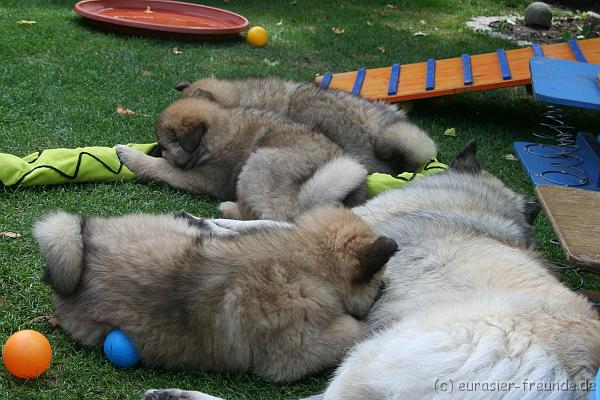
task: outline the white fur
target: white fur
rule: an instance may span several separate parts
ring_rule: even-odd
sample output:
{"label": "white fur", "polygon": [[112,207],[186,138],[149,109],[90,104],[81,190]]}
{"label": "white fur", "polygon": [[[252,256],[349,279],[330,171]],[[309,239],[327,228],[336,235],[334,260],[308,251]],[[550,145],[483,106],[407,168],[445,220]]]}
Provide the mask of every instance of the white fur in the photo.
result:
{"label": "white fur", "polygon": [[57,211],[34,225],[32,233],[34,237],[39,244],[41,252],[44,256],[50,272],[49,278],[58,292],[65,293],[70,293],[78,285],[81,275],[83,252],[83,242],[81,232],[81,220],[79,216],[69,214],[63,211]]}
{"label": "white fur", "polygon": [[300,190],[298,197],[298,202],[302,208],[309,209],[319,204],[341,204],[342,200],[351,192],[357,189],[365,180],[367,176],[367,169],[350,157],[343,156],[330,161],[318,168],[314,175],[304,183]]}
{"label": "white fur", "polygon": [[[568,289],[549,273],[543,261],[527,247],[527,233],[519,214],[524,200],[487,174],[459,174],[451,172],[417,181],[404,189],[388,191],[355,210],[379,233],[398,241],[399,251],[388,263],[385,271],[386,289],[368,317],[373,336],[356,346],[340,367],[325,394],[325,400],[352,400],[357,399],[402,400],[443,398],[459,399],[585,399],[600,361],[600,324],[597,313],[584,297]],[[580,390],[568,390],[568,385],[580,385]]]}

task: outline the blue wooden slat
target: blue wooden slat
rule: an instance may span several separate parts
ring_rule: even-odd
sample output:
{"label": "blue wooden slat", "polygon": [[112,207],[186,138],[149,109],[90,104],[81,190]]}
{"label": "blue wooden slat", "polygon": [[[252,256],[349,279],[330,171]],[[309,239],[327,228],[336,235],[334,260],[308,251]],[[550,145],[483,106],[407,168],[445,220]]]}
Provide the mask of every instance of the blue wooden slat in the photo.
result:
{"label": "blue wooden slat", "polygon": [[397,94],[398,85],[400,72],[401,67],[399,63],[392,64],[390,78],[389,80],[388,95],[393,95]]}
{"label": "blue wooden slat", "polygon": [[503,80],[510,80],[511,78],[511,74],[509,66],[504,49],[501,48],[496,50],[498,57],[499,61]]}
{"label": "blue wooden slat", "polygon": [[364,67],[360,67],[357,72],[353,88],[352,89],[352,94],[356,96],[358,96],[360,93],[365,76],[366,72],[366,70]]}
{"label": "blue wooden slat", "polygon": [[535,56],[543,57],[544,55],[542,47],[537,43],[533,43],[532,45],[532,49]]}
{"label": "blue wooden slat", "polygon": [[329,87],[332,77],[333,74],[329,71],[324,74],[320,84],[321,88],[327,89]]}
{"label": "blue wooden slat", "polygon": [[471,58],[469,54],[463,54],[462,57],[463,74],[464,80],[464,85],[472,85],[473,83],[473,79],[471,65]]}
{"label": "blue wooden slat", "polygon": [[568,39],[568,44],[572,51],[578,62],[588,63],[587,59],[586,58],[581,51],[577,42],[575,39]]}
{"label": "blue wooden slat", "polygon": [[434,89],[435,85],[435,59],[431,58],[427,60],[426,79],[426,90],[429,91]]}

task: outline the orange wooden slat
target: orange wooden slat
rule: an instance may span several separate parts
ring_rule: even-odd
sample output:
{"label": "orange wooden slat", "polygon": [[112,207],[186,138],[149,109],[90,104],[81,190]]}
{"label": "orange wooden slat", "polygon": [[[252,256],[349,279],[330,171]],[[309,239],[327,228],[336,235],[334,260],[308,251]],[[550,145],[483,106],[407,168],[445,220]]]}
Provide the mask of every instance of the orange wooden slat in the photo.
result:
{"label": "orange wooden slat", "polygon": [[[473,76],[473,84],[465,86],[463,82],[463,75],[461,57],[436,60],[435,89],[430,91],[425,91],[426,69],[426,62],[402,65],[397,94],[388,97],[388,87],[391,67],[368,69],[360,95],[369,99],[393,102],[440,96],[471,91],[476,91],[530,84],[529,60],[534,55],[531,47],[505,51],[511,73],[511,80],[503,80],[496,52],[470,56]],[[590,63],[600,64],[600,38],[578,41],[579,47]],[[558,43],[542,46],[545,56],[567,60],[576,60],[567,43]],[[350,92],[354,83],[357,71],[334,74],[328,87]]]}

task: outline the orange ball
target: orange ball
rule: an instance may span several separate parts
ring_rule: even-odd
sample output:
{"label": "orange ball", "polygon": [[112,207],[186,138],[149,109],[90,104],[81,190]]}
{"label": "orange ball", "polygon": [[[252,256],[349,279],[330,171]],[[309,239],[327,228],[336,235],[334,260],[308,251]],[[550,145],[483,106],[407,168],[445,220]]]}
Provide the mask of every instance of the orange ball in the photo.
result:
{"label": "orange ball", "polygon": [[2,358],[7,369],[15,376],[19,378],[33,378],[38,376],[47,370],[50,364],[52,356],[52,351],[51,346],[47,338],[42,334],[34,330],[21,330],[10,336],[4,345],[2,352]]}
{"label": "orange ball", "polygon": [[269,37],[267,30],[260,26],[256,26],[252,28],[247,32],[247,42],[252,45],[256,47],[260,47],[264,46],[267,42]]}

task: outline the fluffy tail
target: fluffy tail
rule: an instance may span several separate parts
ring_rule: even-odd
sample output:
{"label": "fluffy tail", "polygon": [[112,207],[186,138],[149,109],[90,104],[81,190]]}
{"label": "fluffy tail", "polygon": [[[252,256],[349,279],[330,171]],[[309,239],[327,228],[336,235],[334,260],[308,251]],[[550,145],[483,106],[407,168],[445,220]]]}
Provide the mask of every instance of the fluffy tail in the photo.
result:
{"label": "fluffy tail", "polygon": [[43,280],[51,286],[55,292],[65,295],[73,293],[78,286],[80,281],[83,267],[83,239],[82,234],[83,218],[77,215],[69,214],[62,211],[57,211],[36,223],[33,228],[33,235],[38,244],[47,266]]}
{"label": "fluffy tail", "polygon": [[301,186],[298,198],[299,205],[304,209],[308,209],[317,205],[328,204],[338,205],[352,192],[358,189],[366,182],[367,172],[366,168],[356,161],[346,156],[343,156],[338,158],[331,160],[317,169],[314,175]]}
{"label": "fluffy tail", "polygon": [[436,146],[432,139],[421,129],[408,121],[399,121],[388,127],[376,137],[374,145],[376,155],[382,159],[387,160],[393,157],[398,157],[404,167],[410,170],[414,170],[424,165],[435,156],[437,151]]}

